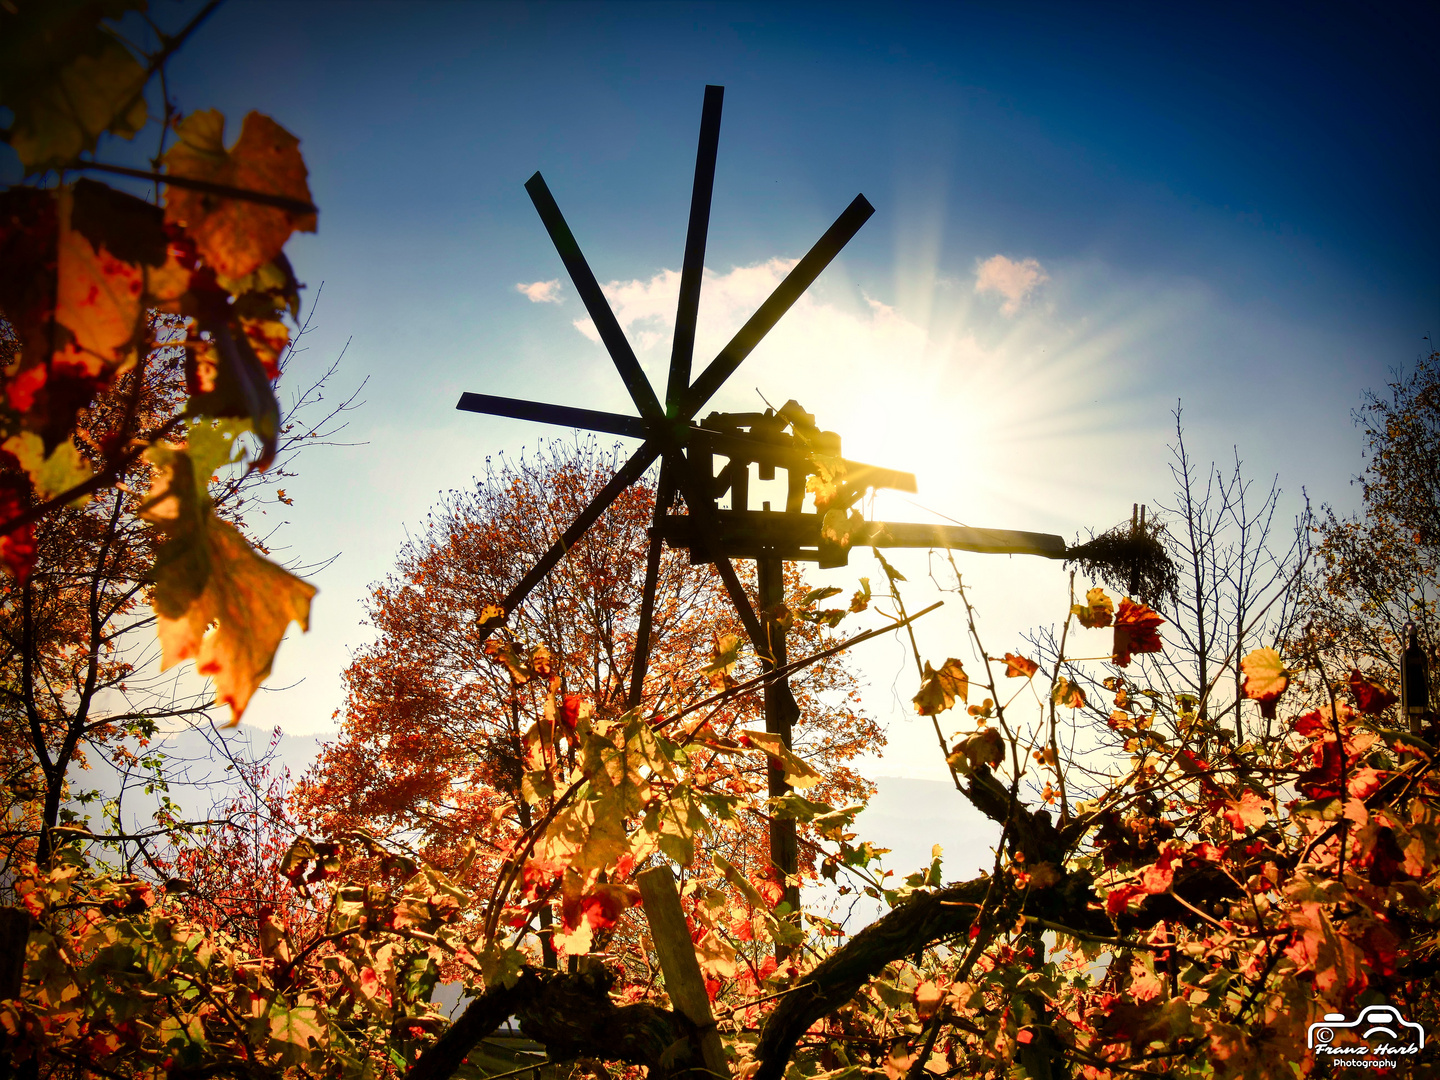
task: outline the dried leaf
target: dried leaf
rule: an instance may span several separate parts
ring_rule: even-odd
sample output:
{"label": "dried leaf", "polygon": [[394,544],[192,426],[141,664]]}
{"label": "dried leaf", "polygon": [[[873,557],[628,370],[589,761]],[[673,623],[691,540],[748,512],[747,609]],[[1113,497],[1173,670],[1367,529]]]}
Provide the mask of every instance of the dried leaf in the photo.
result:
{"label": "dried leaf", "polygon": [[1083,626],[1090,628],[1103,628],[1112,624],[1114,612],[1114,602],[1107,596],[1102,588],[1097,587],[1088,590],[1085,605],[1071,605],[1071,613],[1075,615]]}
{"label": "dried leaf", "polygon": [[935,715],[952,707],[957,699],[963,702],[968,702],[969,681],[961,661],[955,658],[948,658],[938,672],[926,661],[921,688],[913,698],[917,714],[924,716]]}
{"label": "dried leaf", "polygon": [[1122,601],[1114,622],[1114,663],[1122,667],[1128,665],[1134,653],[1150,653],[1162,651],[1163,646],[1157,628],[1165,622],[1159,615],[1143,603],[1136,603],[1126,596]]}
{"label": "dried leaf", "polygon": [[1031,678],[1038,669],[1038,664],[1022,656],[1008,652],[1003,656],[1003,661],[1006,665],[1006,677]]}

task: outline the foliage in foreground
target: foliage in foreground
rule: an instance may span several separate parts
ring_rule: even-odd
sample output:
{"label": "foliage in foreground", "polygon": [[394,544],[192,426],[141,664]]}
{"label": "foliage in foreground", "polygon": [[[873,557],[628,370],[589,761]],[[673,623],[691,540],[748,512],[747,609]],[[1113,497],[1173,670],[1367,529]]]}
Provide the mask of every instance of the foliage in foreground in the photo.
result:
{"label": "foliage in foreground", "polygon": [[[1312,658],[1308,674],[1328,688],[1323,707],[1284,709],[1299,664],[1262,648],[1242,658],[1245,697],[1280,720],[1276,737],[1239,743],[1212,737],[1203,698],[1166,699],[1130,677],[1133,657],[1162,651],[1163,618],[1145,606],[1092,589],[1068,614],[1063,636],[1091,656],[1103,634],[1113,662],[1104,699],[1084,689],[1080,664],[1061,655],[1047,672],[1016,652],[969,672],[957,658],[931,667],[916,696],[917,711],[944,721],[962,715],[949,757],[961,793],[1000,829],[994,871],[965,882],[944,882],[941,860],[899,882],[878,870],[879,853],[849,832],[849,815],[792,794],[771,809],[814,822],[829,866],[884,898],[891,911],[848,940],[818,917],[801,929],[786,910],[720,857],[696,859],[699,838],[733,827],[734,801],[692,782],[721,755],[777,754],[802,789],[816,778],[779,747],[715,730],[703,710],[654,721],[637,710],[604,720],[556,707],[554,726],[532,730],[525,799],[549,810],[516,840],[490,895],[470,895],[450,878],[362,834],[294,844],[278,869],[296,886],[291,907],[264,920],[253,944],[193,930],[182,895],[155,897],[140,885],[92,879],[72,854],[26,885],[26,904],[43,928],[31,940],[24,999],[5,1005],[4,1027],[53,1060],[90,1060],[112,1072],[199,1069],[253,1075],[289,1068],[327,1075],[455,1075],[465,1054],[511,1014],[559,1060],[604,1058],[668,1077],[698,1064],[696,1029],[667,1006],[662,986],[597,956],[566,972],[543,968],[530,930],[547,894],[558,899],[560,953],[582,957],[635,905],[634,871],[660,858],[684,868],[684,903],[735,1074],[769,1080],[798,1067],[801,1075],[1114,1076],[1133,1074],[1261,1078],[1313,1072],[1305,1029],[1326,1013],[1386,1000],[1428,1027],[1437,1019],[1423,976],[1434,970],[1440,825],[1433,728],[1417,736],[1396,726],[1393,699],[1359,675]],[[459,975],[475,998],[450,1025],[427,1000],[435,980]],[[1069,717],[1101,716],[1103,740],[1080,761],[1063,745]],[[765,955],[775,942],[801,950],[780,966]]]}

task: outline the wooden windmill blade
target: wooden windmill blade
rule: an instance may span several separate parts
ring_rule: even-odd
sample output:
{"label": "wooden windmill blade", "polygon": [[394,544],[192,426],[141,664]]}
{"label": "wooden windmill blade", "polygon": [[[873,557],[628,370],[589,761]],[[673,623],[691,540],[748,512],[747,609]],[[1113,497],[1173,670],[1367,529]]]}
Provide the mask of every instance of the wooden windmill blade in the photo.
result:
{"label": "wooden windmill blade", "polygon": [[[463,394],[458,409],[576,425],[583,428],[644,437],[644,443],[501,602],[507,617],[626,488],[638,481],[657,458],[663,458],[661,482],[657,490],[657,524],[677,488],[683,493],[702,527],[697,543],[715,565],[753,644],[764,651],[759,621],[727,555],[708,541],[703,525],[714,525],[712,505],[695,483],[695,474],[686,461],[685,443],[692,418],[870,217],[874,207],[858,195],[693,383],[689,382],[724,88],[707,86],[669,377],[663,410],[575,238],[539,172],[524,185],[641,417],[632,418],[477,394]],[[648,582],[658,573],[659,537],[652,540],[640,617],[646,632],[637,639],[631,698],[636,697],[648,658],[648,628],[653,619],[654,589]],[[503,615],[480,627],[481,642],[503,622]]]}
{"label": "wooden windmill blade", "polygon": [[[723,101],[723,87],[707,85],[704,95],[701,124],[666,391],[665,413],[672,418],[678,417],[688,396],[716,166]],[[647,671],[655,601],[664,543],[659,526],[667,515],[674,496],[675,468],[669,460],[662,463],[656,487],[651,529],[627,702],[632,709],[640,704]],[[743,593],[729,563],[730,575],[721,575],[753,642],[760,628],[747,599],[742,606]]]}

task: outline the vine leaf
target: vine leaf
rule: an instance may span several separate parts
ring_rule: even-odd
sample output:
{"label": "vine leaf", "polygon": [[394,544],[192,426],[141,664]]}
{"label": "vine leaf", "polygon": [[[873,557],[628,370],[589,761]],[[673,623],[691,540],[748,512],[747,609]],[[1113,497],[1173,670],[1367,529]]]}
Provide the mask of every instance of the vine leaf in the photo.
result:
{"label": "vine leaf", "polygon": [[1006,677],[1030,679],[1038,669],[1037,663],[1017,654],[1008,652],[1003,656],[1003,661],[1006,665]]}
{"label": "vine leaf", "polygon": [[[107,131],[131,139],[147,121],[146,103],[140,93],[148,77],[145,69],[115,36],[111,30],[76,13],[75,8],[93,6],[58,3],[28,3],[17,7],[6,4],[0,16],[0,105],[8,106],[14,116],[7,136],[28,175],[70,164],[81,152],[94,149],[99,136]],[[111,0],[103,5],[104,15],[114,17],[145,6],[143,0]]]}
{"label": "vine leaf", "polygon": [[1133,653],[1152,653],[1162,651],[1163,645],[1157,628],[1165,622],[1160,615],[1142,603],[1137,603],[1126,597],[1121,600],[1114,622],[1114,663],[1121,667],[1128,666]]}
{"label": "vine leaf", "polygon": [[1368,678],[1357,669],[1352,669],[1348,678],[1348,685],[1357,707],[1366,715],[1377,715],[1398,700],[1397,696],[1378,683]]}
{"label": "vine leaf", "polygon": [[56,350],[52,363],[54,371],[98,382],[133,359],[131,349],[142,307],[144,276],[142,268],[119,258],[103,245],[98,250],[80,230],[71,226],[76,196],[68,188],[59,194],[58,276],[55,320],[70,332],[70,340]]}
{"label": "vine leaf", "polygon": [[[72,441],[63,442],[47,455],[41,437],[33,432],[22,432],[7,439],[0,448],[10,453],[29,476],[36,492],[43,499],[48,499],[87,481],[94,474],[82,458]],[[77,506],[84,505],[90,498],[85,494],[70,505]]]}
{"label": "vine leaf", "polygon": [[1084,708],[1086,704],[1086,698],[1083,688],[1061,675],[1052,686],[1051,701],[1060,707],[1079,708]]}
{"label": "vine leaf", "polygon": [[1085,628],[1103,628],[1111,625],[1114,614],[1114,603],[1099,586],[1087,591],[1085,605],[1072,605],[1070,610]]}
{"label": "vine leaf", "polygon": [[231,706],[231,726],[238,723],[255,689],[269,675],[274,654],[292,620],[306,630],[314,587],[258,555],[235,528],[215,516],[205,487],[211,471],[229,458],[223,439],[200,439],[193,458],[187,449],[155,446],[145,455],[155,468],[155,478],[141,514],[166,534],[154,564],[154,606],[162,652],[162,671],[189,658],[197,660],[196,672],[214,678],[217,703]]}
{"label": "vine leaf", "polygon": [[1260,648],[1246,655],[1240,663],[1243,675],[1242,692],[1245,698],[1257,701],[1260,705],[1263,718],[1275,719],[1278,700],[1288,687],[1290,672],[1285,668],[1277,651],[1270,648]]}
{"label": "vine leaf", "polygon": [[[180,140],[164,157],[170,174],[309,202],[308,174],[298,148],[299,140],[269,117],[255,111],[246,115],[238,141],[227,151],[224,145],[225,118],[217,109],[192,113],[175,126]],[[302,214],[227,197],[170,187],[167,192],[165,221],[185,226],[207,264],[225,278],[243,278],[277,257],[293,231],[315,232],[316,214]]]}
{"label": "vine leaf", "polygon": [[921,688],[912,699],[918,714],[924,716],[935,715],[952,707],[957,698],[963,702],[968,702],[969,681],[961,661],[955,658],[948,658],[938,672],[926,661]]}

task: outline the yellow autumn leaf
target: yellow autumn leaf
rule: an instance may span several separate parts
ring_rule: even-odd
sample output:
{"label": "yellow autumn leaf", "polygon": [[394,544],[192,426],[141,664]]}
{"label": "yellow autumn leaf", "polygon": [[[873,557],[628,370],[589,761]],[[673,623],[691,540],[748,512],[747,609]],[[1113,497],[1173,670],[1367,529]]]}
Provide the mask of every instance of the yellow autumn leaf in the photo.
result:
{"label": "yellow autumn leaf", "polygon": [[786,782],[796,789],[804,790],[814,786],[822,779],[821,775],[784,745],[782,738],[779,734],[760,731],[744,731],[741,739],[748,739],[749,744],[762,750],[770,757],[780,763]]}
{"label": "yellow autumn leaf", "polygon": [[[232,707],[231,726],[238,723],[255,689],[269,675],[275,652],[292,620],[306,630],[314,587],[256,553],[235,528],[213,516],[206,486],[224,441],[217,437],[197,440],[191,450],[157,446],[146,454],[155,467],[155,479],[140,513],[167,536],[155,555],[153,601],[162,653],[162,670],[189,659],[197,660],[197,672],[214,679],[217,703]],[[192,462],[192,451],[203,460]]]}
{"label": "yellow autumn leaf", "polygon": [[1277,651],[1270,648],[1260,648],[1246,655],[1240,663],[1243,675],[1242,690],[1244,697],[1259,702],[1264,717],[1274,719],[1277,701],[1288,687],[1289,671],[1285,668]]}

